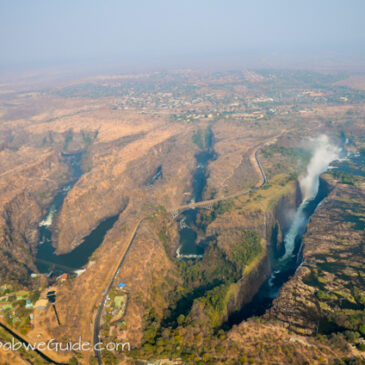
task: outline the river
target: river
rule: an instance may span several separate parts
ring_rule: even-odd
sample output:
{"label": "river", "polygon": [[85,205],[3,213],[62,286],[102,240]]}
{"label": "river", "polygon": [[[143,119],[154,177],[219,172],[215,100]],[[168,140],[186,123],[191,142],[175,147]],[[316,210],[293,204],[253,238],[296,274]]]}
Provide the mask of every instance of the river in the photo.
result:
{"label": "river", "polygon": [[[196,243],[197,235],[196,218],[197,216],[198,208],[193,209],[188,209],[182,212],[179,218],[179,247],[177,251],[177,258],[193,258],[202,257],[206,245],[200,245]],[[213,147],[213,135],[210,139],[208,144],[205,149],[199,152],[195,155],[196,163],[196,169],[194,173],[192,182],[193,194],[193,198],[192,202],[198,202],[203,200],[203,193],[206,186],[207,178],[207,168],[210,161],[214,160],[216,156]]]}
{"label": "river", "polygon": [[39,243],[36,258],[36,265],[39,272],[44,273],[48,273],[52,271],[56,273],[70,272],[81,268],[88,263],[88,261],[93,252],[98,248],[103,241],[108,230],[112,228],[119,216],[119,214],[109,217],[104,220],[87,236],[86,236],[81,244],[69,253],[60,255],[55,255],[55,249],[52,244],[52,234],[54,218],[61,208],[68,193],[76,183],[82,175],[81,163],[82,161],[82,152],[77,153],[63,154],[65,161],[69,166],[72,171],[72,180],[63,186],[55,197],[46,215],[39,225]]}

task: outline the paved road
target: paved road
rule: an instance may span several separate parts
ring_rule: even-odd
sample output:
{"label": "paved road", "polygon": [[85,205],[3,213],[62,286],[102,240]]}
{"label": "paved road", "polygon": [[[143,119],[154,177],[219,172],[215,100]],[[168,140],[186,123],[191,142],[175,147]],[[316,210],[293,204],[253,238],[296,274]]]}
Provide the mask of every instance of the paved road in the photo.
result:
{"label": "paved road", "polygon": [[[112,278],[107,288],[104,292],[97,314],[95,318],[94,329],[94,333],[93,337],[94,347],[100,340],[99,341],[100,326],[100,322],[101,318],[109,292],[113,286],[115,282],[116,278],[119,273],[120,269],[124,262],[129,250],[132,245],[140,226],[145,218],[143,218],[138,221],[136,226],[133,232],[128,246],[122,257]],[[99,365],[102,365],[101,351],[98,351],[94,348],[95,356],[97,357]]]}
{"label": "paved road", "polygon": [[[133,242],[144,219],[145,218],[141,218],[138,222],[134,230],[126,251],[125,251],[115,272],[107,288],[104,292],[97,314],[95,318],[93,339],[94,345],[99,342],[100,324],[101,316],[104,309],[105,303],[108,296],[109,292],[113,286],[117,276],[133,243]],[[262,180],[253,188],[243,191],[224,197],[180,206],[175,209],[175,211],[180,211],[210,204],[216,203],[220,201],[231,199],[248,193],[252,190],[259,188],[266,184],[267,180],[264,172],[260,162],[257,156],[257,152],[265,145],[277,138],[285,132],[282,133],[274,137],[257,147],[255,151],[253,152],[254,160],[255,161]],[[95,350],[95,356],[97,357],[99,365],[102,365],[102,360],[100,351]]]}
{"label": "paved road", "polygon": [[[262,181],[258,183],[255,187],[242,191],[228,195],[224,197],[217,198],[188,204],[183,205],[171,210],[170,212],[175,212],[180,211],[180,212],[184,210],[189,209],[211,205],[217,203],[221,201],[232,199],[247,194],[252,190],[257,189],[265,185],[267,181],[266,176],[264,172],[260,162],[257,156],[258,151],[262,148],[262,146],[270,142],[271,142],[271,138],[270,141],[263,144],[256,148],[254,152],[253,151],[254,160],[260,173]],[[278,136],[274,137],[277,138]]]}

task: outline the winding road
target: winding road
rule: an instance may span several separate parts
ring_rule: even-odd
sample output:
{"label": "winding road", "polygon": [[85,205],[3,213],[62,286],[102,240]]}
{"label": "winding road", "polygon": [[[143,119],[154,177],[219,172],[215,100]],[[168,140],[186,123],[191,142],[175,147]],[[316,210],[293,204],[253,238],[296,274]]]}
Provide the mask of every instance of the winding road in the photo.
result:
{"label": "winding road", "polygon": [[[171,211],[181,211],[197,207],[202,207],[222,201],[234,198],[247,194],[251,191],[259,188],[266,184],[267,179],[257,155],[258,151],[264,146],[272,142],[288,131],[283,131],[282,133],[259,145],[251,154],[251,162],[255,162],[257,170],[260,175],[260,181],[256,186],[247,190],[236,193],[223,197],[199,202],[182,205]],[[142,223],[145,218],[141,218],[137,223],[133,231],[127,248],[123,255],[111,280],[103,295],[102,299],[95,318],[93,339],[95,356],[97,357],[99,365],[103,365],[102,361],[101,352],[95,349],[95,345],[100,342],[100,322],[101,318],[109,292],[114,284],[117,276],[133,243],[135,238]]]}
{"label": "winding road", "polygon": [[256,186],[249,189],[228,195],[223,197],[202,201],[188,204],[180,206],[174,209],[169,212],[183,211],[189,209],[208,206],[222,201],[227,200],[241,196],[246,194],[253,190],[257,189],[265,185],[267,181],[266,176],[264,172],[260,162],[257,156],[258,150],[264,145],[260,145],[253,153],[254,160],[260,173],[261,180]]}

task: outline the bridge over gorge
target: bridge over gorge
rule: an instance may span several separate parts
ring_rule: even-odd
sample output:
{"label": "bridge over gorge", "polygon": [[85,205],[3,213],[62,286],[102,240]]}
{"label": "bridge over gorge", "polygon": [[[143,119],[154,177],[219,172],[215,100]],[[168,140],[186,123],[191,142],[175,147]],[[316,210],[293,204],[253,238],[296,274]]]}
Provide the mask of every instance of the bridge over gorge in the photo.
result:
{"label": "bridge over gorge", "polygon": [[60,264],[46,260],[37,258],[35,261],[40,263],[42,264],[49,265],[50,267],[50,271],[54,270],[56,268],[60,269],[67,272],[71,272],[77,270],[76,268],[72,268],[68,266]]}
{"label": "bridge over gorge", "polygon": [[175,219],[176,219],[181,212],[188,209],[200,208],[203,209],[213,210],[215,204],[219,202],[220,201],[228,199],[228,197],[226,198],[220,198],[209,200],[193,203],[187,204],[179,207],[170,211],[169,212],[174,220]]}
{"label": "bridge over gorge", "polygon": [[247,194],[251,191],[259,188],[266,184],[267,180],[264,172],[260,162],[257,156],[257,153],[262,146],[261,145],[255,149],[251,155],[251,161],[256,167],[257,171],[260,176],[260,181],[253,187],[244,191],[240,191],[236,193],[231,194],[227,196],[198,202],[190,203],[183,205],[169,211],[173,219],[176,219],[181,212],[188,209],[200,208],[212,210],[215,204],[219,202],[235,198]]}
{"label": "bridge over gorge", "polygon": [[[229,196],[203,201],[183,205],[170,210],[169,212],[174,219],[183,211],[187,209],[198,208],[213,209],[214,205],[215,204],[221,201],[228,200],[248,193],[251,191],[259,188],[266,184],[266,177],[256,153],[264,146],[275,141],[280,136],[288,132],[285,129],[283,132],[256,146],[250,156],[250,160],[257,172],[260,178],[260,180],[255,187],[229,195]],[[102,295],[99,307],[96,313],[94,321],[93,341],[94,345],[100,341],[100,326],[101,318],[105,305],[106,299],[110,290],[111,290],[118,274],[132,245],[140,227],[142,225],[144,218],[139,218],[135,227],[131,234],[130,240],[126,249],[122,255],[116,268],[112,271],[113,275]],[[98,365],[103,365],[102,356],[100,350],[95,350],[95,355],[97,359]]]}

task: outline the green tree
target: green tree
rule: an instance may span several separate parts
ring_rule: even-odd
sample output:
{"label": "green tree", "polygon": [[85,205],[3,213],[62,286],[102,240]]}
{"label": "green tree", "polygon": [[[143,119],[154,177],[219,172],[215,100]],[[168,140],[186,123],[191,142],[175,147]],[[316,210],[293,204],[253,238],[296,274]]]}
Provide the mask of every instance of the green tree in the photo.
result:
{"label": "green tree", "polygon": [[179,326],[183,325],[183,324],[185,320],[185,316],[182,314],[180,314],[177,319],[177,322]]}

